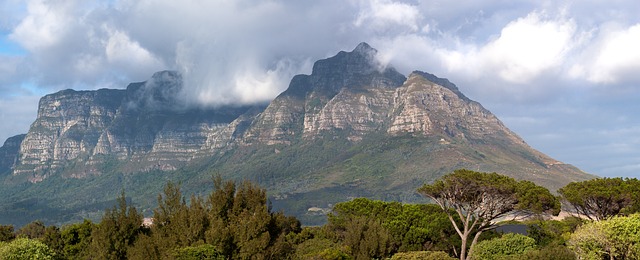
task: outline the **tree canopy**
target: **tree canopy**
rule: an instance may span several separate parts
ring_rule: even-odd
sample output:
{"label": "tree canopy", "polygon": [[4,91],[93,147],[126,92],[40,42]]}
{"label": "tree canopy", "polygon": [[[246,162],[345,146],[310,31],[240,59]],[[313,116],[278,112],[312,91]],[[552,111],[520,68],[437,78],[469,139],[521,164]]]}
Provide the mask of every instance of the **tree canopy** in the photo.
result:
{"label": "tree canopy", "polygon": [[569,247],[574,250],[581,259],[640,259],[640,214],[636,214],[629,216],[620,216],[600,221],[588,223],[579,227],[571,236],[569,243]]}
{"label": "tree canopy", "polygon": [[[560,204],[557,198],[550,193],[547,189],[536,185],[528,181],[519,182],[512,178],[495,173],[483,173],[464,169],[460,169],[444,176],[432,184],[427,184],[418,189],[419,193],[430,198],[448,214],[449,219],[462,241],[459,255],[461,259],[467,259],[468,238],[475,232],[470,248],[476,244],[480,235],[485,231],[495,229],[497,226],[495,221],[510,214],[516,216],[524,214],[558,214],[560,210]],[[454,219],[454,215],[460,218],[460,223]]]}
{"label": "tree canopy", "polygon": [[573,182],[558,190],[564,200],[570,204],[578,214],[582,215],[592,220],[603,220],[621,214],[629,214],[640,211],[640,181],[634,178],[600,178],[579,182]]}

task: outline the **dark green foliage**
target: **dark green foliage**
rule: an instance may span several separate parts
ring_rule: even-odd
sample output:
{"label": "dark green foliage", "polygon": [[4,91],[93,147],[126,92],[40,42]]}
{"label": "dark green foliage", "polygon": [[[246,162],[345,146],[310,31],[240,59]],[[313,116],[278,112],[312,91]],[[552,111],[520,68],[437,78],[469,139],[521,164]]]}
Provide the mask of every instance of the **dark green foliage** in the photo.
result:
{"label": "dark green foliage", "polygon": [[450,251],[452,247],[459,243],[450,224],[446,214],[436,205],[429,205],[403,204],[396,202],[387,202],[371,200],[364,198],[359,198],[351,201],[337,204],[329,216],[328,233],[333,234],[336,240],[351,248],[353,257],[364,257],[364,252],[370,257],[389,257],[394,253],[400,251],[431,250],[439,250]]}
{"label": "dark green foliage", "polygon": [[123,192],[118,199],[118,205],[106,210],[104,215],[100,223],[96,227],[91,234],[92,240],[90,247],[90,253],[94,258],[103,259],[126,259],[128,248],[133,245],[137,237],[142,230],[142,216],[135,207],[127,204],[126,198]]}
{"label": "dark green foliage", "polygon": [[392,256],[390,260],[454,260],[455,258],[450,257],[447,253],[440,251],[412,251],[408,252],[404,252],[398,253]]}
{"label": "dark green foliage", "polygon": [[62,239],[61,233],[58,227],[54,226],[47,226],[44,233],[40,240],[46,245],[54,252],[56,256],[62,257],[64,253],[63,251],[64,247],[64,242]]}
{"label": "dark green foliage", "polygon": [[151,227],[150,234],[141,236],[139,241],[135,245],[135,249],[130,258],[147,259],[154,258],[161,259],[169,257],[173,252],[173,248],[185,247],[204,242],[204,234],[208,226],[207,211],[202,201],[199,197],[192,196],[190,205],[187,204],[178,186],[169,181],[164,190],[164,194],[158,196],[158,206],[154,211],[154,223]]}
{"label": "dark green foliage", "polygon": [[379,259],[391,255],[391,236],[387,228],[384,227],[380,219],[371,218],[364,216],[353,216],[347,219],[343,236],[343,242],[347,247],[351,249],[351,254],[354,258],[363,260],[368,259]]}
{"label": "dark green foliage", "polygon": [[631,214],[640,210],[640,180],[633,178],[599,178],[580,182],[573,182],[558,190],[564,200],[573,206],[576,212],[593,220],[603,220],[621,214]]}
{"label": "dark green foliage", "polygon": [[13,240],[15,238],[14,229],[13,225],[0,225],[0,242],[4,242]]}
{"label": "dark green foliage", "polygon": [[[460,259],[466,259],[468,245],[472,249],[483,232],[497,228],[495,220],[510,214],[555,214],[559,212],[560,205],[555,197],[546,189],[527,181],[519,182],[512,178],[495,173],[484,173],[461,169],[444,176],[430,185],[425,185],[418,190],[423,195],[431,199],[443,209],[449,216],[450,221],[461,239]],[[457,214],[463,222],[459,223],[452,218]],[[473,240],[468,244],[470,236],[473,235]],[[535,193],[527,191],[534,189]]]}
{"label": "dark green foliage", "polygon": [[30,223],[24,226],[17,231],[16,234],[19,237],[25,237],[31,239],[40,238],[44,235],[46,228],[46,227],[42,221],[37,220],[35,221]]}
{"label": "dark green foliage", "polygon": [[547,213],[553,215],[558,215],[561,209],[561,205],[559,199],[551,194],[548,189],[537,185],[530,181],[519,181],[516,189],[518,201],[516,209],[520,211],[537,214],[542,213]]}
{"label": "dark green foliage", "polygon": [[88,249],[91,242],[91,235],[93,230],[96,226],[90,221],[85,219],[83,222],[70,225],[63,228],[61,232],[61,238],[63,242],[63,255],[65,259],[83,259],[89,254]]}
{"label": "dark green foliage", "polygon": [[538,250],[528,250],[523,255],[513,256],[507,259],[514,260],[573,260],[577,259],[576,254],[571,250],[565,246],[555,245],[549,245],[542,248]]}
{"label": "dark green foliage", "polygon": [[300,225],[298,221],[292,218],[285,217],[280,213],[272,213],[268,204],[265,190],[260,188],[246,180],[237,186],[232,182],[224,182],[218,177],[215,182],[215,187],[208,200],[210,225],[205,235],[206,242],[213,245],[228,258],[237,259],[257,258],[272,259],[281,259],[293,253],[293,246],[286,241],[285,237],[289,232],[300,232]]}
{"label": "dark green foliage", "polygon": [[[178,186],[168,182],[163,195],[158,196],[158,208],[154,210],[154,223],[147,234],[140,235],[138,240],[128,253],[129,259],[165,259],[174,257],[177,251],[187,248],[183,253],[190,254],[202,249],[208,252],[212,249],[218,254],[227,259],[247,259],[251,258],[268,259],[281,259],[286,258],[294,252],[294,245],[285,238],[290,233],[300,231],[300,223],[294,218],[271,212],[268,204],[265,190],[258,187],[247,181],[243,182],[239,185],[231,181],[223,182],[221,178],[217,177],[214,182],[214,189],[206,201],[197,196],[192,196],[187,204]],[[209,246],[202,246],[205,242]]]}
{"label": "dark green foliage", "polygon": [[584,220],[576,217],[567,217],[562,220],[535,220],[526,222],[528,229],[527,230],[528,236],[536,240],[536,244],[540,246],[556,245],[557,246],[564,245],[570,234],[574,232],[578,226],[585,222]]}
{"label": "dark green foliage", "polygon": [[201,260],[205,259],[218,260],[224,260],[225,258],[223,255],[216,251],[214,246],[206,244],[201,245],[189,247],[185,247],[175,250],[173,256],[175,260]]}
{"label": "dark green foliage", "polygon": [[339,244],[335,242],[330,239],[319,237],[314,237],[298,244],[296,248],[296,252],[294,256],[295,259],[321,259],[326,260],[353,259],[349,254],[350,250],[347,246]]}

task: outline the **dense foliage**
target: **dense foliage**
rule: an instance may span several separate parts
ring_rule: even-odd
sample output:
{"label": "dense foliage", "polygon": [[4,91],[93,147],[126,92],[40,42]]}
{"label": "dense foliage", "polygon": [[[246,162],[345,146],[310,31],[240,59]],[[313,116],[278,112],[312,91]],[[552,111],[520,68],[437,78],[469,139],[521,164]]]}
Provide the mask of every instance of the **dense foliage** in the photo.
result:
{"label": "dense foliage", "polygon": [[51,260],[55,259],[55,254],[48,246],[41,242],[37,240],[26,238],[18,238],[6,244],[0,244],[0,259],[5,260],[19,260],[28,259],[47,260]]}
{"label": "dense foliage", "polygon": [[570,248],[574,250],[581,259],[594,259],[594,260],[606,258],[613,259],[640,259],[640,214],[635,214],[630,216],[623,216],[615,217],[602,221],[588,223],[578,228],[571,236],[569,243]]}
{"label": "dense foliage", "polygon": [[[47,226],[41,221],[34,221],[16,230],[11,226],[0,225],[0,259],[260,259],[418,259],[449,260],[454,258],[524,260],[533,259],[565,260],[582,259],[640,259],[640,213],[623,216],[628,210],[619,211],[620,216],[594,221],[571,217],[560,220],[546,220],[537,214],[556,214],[559,208],[558,200],[545,189],[526,181],[517,181],[500,175],[462,170],[447,175],[433,185],[426,185],[419,191],[426,195],[432,195],[437,204],[407,204],[359,198],[336,204],[328,215],[326,225],[302,228],[298,220],[278,212],[272,212],[265,190],[247,181],[238,183],[215,178],[213,191],[205,197],[193,195],[185,197],[179,185],[169,182],[158,196],[152,225],[143,225],[143,216],[122,192],[115,206],[105,211],[101,221],[96,223],[87,220],[62,227]],[[502,224],[495,216],[534,216],[516,224],[527,227],[527,234],[503,234],[492,230]],[[465,246],[461,231],[467,232],[477,243]],[[467,255],[462,249],[471,249]]]}
{"label": "dense foliage", "polygon": [[224,257],[226,259],[282,259],[293,253],[293,246],[286,239],[287,234],[300,231],[300,224],[296,219],[285,216],[281,213],[275,213],[270,210],[264,190],[246,181],[238,185],[233,182],[224,182],[217,177],[214,189],[205,202],[201,197],[192,196],[188,205],[178,186],[169,183],[166,187],[164,193],[158,199],[159,206],[154,212],[154,223],[146,234],[142,234],[139,239],[130,250],[128,255],[130,259],[165,259],[179,256],[187,258],[198,254]]}
{"label": "dense foliage", "polygon": [[470,255],[470,259],[485,259],[487,260],[502,259],[508,256],[521,255],[530,250],[533,250],[536,246],[536,242],[534,239],[523,235],[510,233],[497,238],[492,239],[479,242],[474,247],[474,249]]}
{"label": "dense foliage", "polygon": [[564,200],[568,202],[574,209],[578,213],[592,220],[603,220],[621,214],[629,214],[640,211],[640,181],[634,178],[600,178],[579,182],[573,182],[558,190]]}

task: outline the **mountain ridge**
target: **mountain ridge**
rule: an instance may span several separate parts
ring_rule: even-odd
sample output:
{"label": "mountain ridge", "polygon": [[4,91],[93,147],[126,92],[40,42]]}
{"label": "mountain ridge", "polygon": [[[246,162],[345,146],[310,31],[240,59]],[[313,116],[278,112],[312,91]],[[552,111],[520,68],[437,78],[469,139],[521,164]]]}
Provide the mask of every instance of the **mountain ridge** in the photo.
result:
{"label": "mountain ridge", "polygon": [[[451,81],[418,70],[405,77],[390,66],[382,66],[375,58],[377,51],[364,42],[350,52],[341,51],[334,56],[316,62],[310,75],[297,75],[292,78],[289,87],[265,106],[231,106],[211,108],[191,108],[181,99],[182,75],[171,71],[156,72],[147,82],[130,83],[125,90],[62,91],[42,97],[39,105],[38,116],[16,150],[17,137],[0,149],[0,169],[6,169],[3,184],[7,196],[0,200],[0,206],[10,211],[17,207],[12,200],[36,199],[37,205],[74,211],[108,201],[107,196],[114,192],[104,185],[125,187],[149,209],[159,188],[167,180],[179,181],[193,192],[205,192],[212,173],[233,179],[250,179],[264,185],[273,199],[274,207],[292,212],[310,224],[319,219],[305,210],[312,207],[326,208],[334,203],[358,196],[405,201],[417,201],[416,188],[458,168],[502,173],[518,179],[528,179],[554,190],[570,182],[594,177],[572,166],[557,161],[530,147],[481,104],[469,99]],[[61,203],[79,194],[92,199],[74,203],[74,209]],[[72,213],[77,217],[88,217],[86,213]]]}

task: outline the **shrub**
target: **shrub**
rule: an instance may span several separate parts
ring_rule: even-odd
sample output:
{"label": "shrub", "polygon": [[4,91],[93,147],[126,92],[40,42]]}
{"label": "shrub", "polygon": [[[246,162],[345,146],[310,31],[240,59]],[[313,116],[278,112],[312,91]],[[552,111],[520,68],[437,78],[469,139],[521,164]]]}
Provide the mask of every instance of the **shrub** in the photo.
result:
{"label": "shrub", "polygon": [[640,214],[635,214],[628,217],[615,217],[607,220],[589,223],[578,228],[571,237],[569,241],[569,247],[574,250],[581,259],[601,259],[605,257],[619,259],[640,259]]}
{"label": "shrub", "polygon": [[37,240],[30,239],[26,238],[18,238],[9,243],[0,246],[0,259],[5,260],[21,260],[25,259],[42,260],[50,260],[54,259],[55,254],[52,250],[43,243]]}
{"label": "shrub", "polygon": [[450,257],[447,253],[440,251],[413,251],[409,252],[404,252],[398,253],[392,256],[390,260],[454,260],[455,258]]}
{"label": "shrub", "polygon": [[174,256],[176,260],[190,260],[211,259],[218,259],[223,260],[226,258],[216,250],[214,246],[207,244],[202,244],[204,245],[186,247],[180,248],[175,250]]}
{"label": "shrub", "polygon": [[518,234],[509,233],[504,235],[501,237],[483,241],[480,242],[475,245],[471,253],[471,259],[482,260],[502,259],[507,256],[520,255],[535,248],[537,242],[532,238]]}

